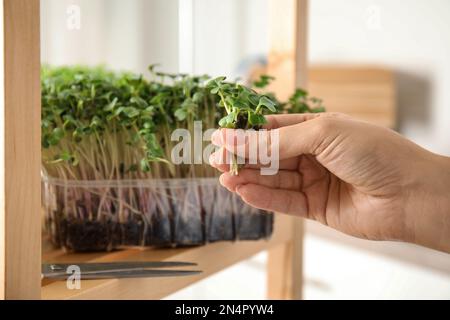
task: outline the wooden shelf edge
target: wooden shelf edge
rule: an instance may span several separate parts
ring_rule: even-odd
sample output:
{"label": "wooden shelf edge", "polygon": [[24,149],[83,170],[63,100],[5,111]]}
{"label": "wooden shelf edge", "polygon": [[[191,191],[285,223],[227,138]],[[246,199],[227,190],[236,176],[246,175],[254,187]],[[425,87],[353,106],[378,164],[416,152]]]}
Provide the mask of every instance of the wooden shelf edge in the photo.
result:
{"label": "wooden shelf edge", "polygon": [[51,253],[44,255],[43,260],[63,262],[86,261],[140,261],[183,261],[194,262],[198,264],[198,270],[203,270],[201,274],[195,276],[135,279],[87,280],[81,282],[81,289],[68,290],[65,281],[60,281],[43,284],[41,292],[42,299],[46,300],[89,299],[161,299],[232,265],[248,258],[260,252],[292,240],[292,217],[277,215],[275,220],[274,233],[269,240],[247,241],[232,243],[223,242],[210,244],[205,246],[180,249],[131,249],[105,254],[92,255]]}

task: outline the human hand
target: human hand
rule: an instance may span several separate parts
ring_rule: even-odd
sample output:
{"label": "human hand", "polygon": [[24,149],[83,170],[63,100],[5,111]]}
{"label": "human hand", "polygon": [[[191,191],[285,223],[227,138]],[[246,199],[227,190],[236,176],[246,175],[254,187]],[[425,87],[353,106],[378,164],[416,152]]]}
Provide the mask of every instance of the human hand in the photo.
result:
{"label": "human hand", "polygon": [[[398,240],[410,242],[450,252],[450,160],[427,151],[391,130],[355,120],[343,115],[325,113],[321,114],[275,115],[268,118],[267,130],[278,130],[279,140],[280,171],[274,176],[261,176],[258,165],[248,165],[235,176],[228,172],[229,166],[225,162],[227,152],[235,152],[238,131],[226,129],[215,132],[211,142],[221,147],[210,159],[210,164],[223,172],[220,179],[222,185],[241,196],[244,201],[252,206],[270,211],[285,213],[314,220],[353,236],[374,240]],[[247,136],[246,145],[255,137]]]}

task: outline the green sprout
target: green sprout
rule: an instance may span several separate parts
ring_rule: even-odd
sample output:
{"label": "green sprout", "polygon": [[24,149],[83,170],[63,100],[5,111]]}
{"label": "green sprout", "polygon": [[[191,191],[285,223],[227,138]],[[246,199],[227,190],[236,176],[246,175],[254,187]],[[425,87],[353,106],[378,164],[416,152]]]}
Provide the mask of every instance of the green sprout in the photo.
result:
{"label": "green sprout", "polygon": [[318,113],[325,112],[325,109],[323,105],[323,101],[320,99],[312,97],[309,97],[308,92],[302,89],[297,89],[294,93],[290,98],[288,104],[288,108],[286,109],[288,113]]}
{"label": "green sprout", "polygon": [[[211,93],[220,97],[220,101],[219,105],[226,110],[226,116],[219,121],[219,126],[223,128],[236,129],[242,129],[246,130],[251,129],[259,130],[267,121],[263,112],[277,113],[277,103],[265,95],[260,94],[255,91],[240,84],[226,82],[226,77],[218,77],[208,82],[207,87]],[[236,155],[233,155],[230,167],[230,173],[236,175],[239,173],[239,167]],[[259,83],[259,87],[265,87],[268,83],[269,78],[264,78]]]}

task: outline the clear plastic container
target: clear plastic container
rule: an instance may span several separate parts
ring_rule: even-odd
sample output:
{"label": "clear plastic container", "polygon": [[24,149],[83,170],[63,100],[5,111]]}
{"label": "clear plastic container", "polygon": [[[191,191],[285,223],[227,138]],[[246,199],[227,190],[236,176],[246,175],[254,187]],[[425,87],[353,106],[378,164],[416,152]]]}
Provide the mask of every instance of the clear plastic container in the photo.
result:
{"label": "clear plastic container", "polygon": [[217,178],[149,180],[81,181],[64,180],[43,176],[43,205],[45,212],[45,225],[53,243],[70,251],[107,251],[122,246],[182,246],[201,245],[208,242],[263,239],[271,236],[273,227],[273,214],[250,207],[237,196],[220,186]]}

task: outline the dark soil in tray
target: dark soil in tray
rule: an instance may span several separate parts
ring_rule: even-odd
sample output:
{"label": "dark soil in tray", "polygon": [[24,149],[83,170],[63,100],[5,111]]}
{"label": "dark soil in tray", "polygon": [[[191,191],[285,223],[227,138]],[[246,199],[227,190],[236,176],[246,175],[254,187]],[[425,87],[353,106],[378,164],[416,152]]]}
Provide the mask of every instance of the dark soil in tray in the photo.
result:
{"label": "dark soil in tray", "polygon": [[269,237],[272,231],[273,220],[273,216],[272,214],[262,210],[257,210],[247,205],[242,201],[242,200],[238,200],[233,202],[234,206],[233,205],[234,211],[238,214],[235,214],[235,228],[238,241],[239,240],[256,240]]}
{"label": "dark soil in tray", "polygon": [[204,244],[205,242],[202,218],[202,212],[200,207],[192,204],[200,203],[200,196],[198,188],[193,187],[186,190],[172,190],[171,195],[172,195],[174,232],[174,244],[181,246],[188,246]]}
{"label": "dark soil in tray", "polygon": [[134,219],[130,219],[127,222],[120,225],[122,238],[121,244],[128,246],[137,246],[142,245],[143,237],[145,226],[144,222],[141,217],[134,217]]}
{"label": "dark soil in tray", "polygon": [[96,251],[111,251],[119,245],[121,241],[121,229],[118,223],[110,221],[78,221],[74,219],[62,220],[61,237],[61,243],[64,248],[71,251],[81,252]]}
{"label": "dark soil in tray", "polygon": [[[273,230],[273,215],[264,211],[254,209],[248,206],[225,189],[208,186],[194,186],[190,188],[171,189],[161,188],[158,192],[138,194],[135,201],[135,207],[139,209],[141,213],[135,213],[123,208],[122,215],[126,216],[128,220],[118,222],[118,208],[111,202],[104,206],[111,215],[111,219],[100,219],[90,218],[87,209],[81,203],[78,205],[77,218],[62,218],[63,214],[56,212],[46,217],[46,225],[52,237],[52,242],[57,246],[76,252],[109,251],[122,246],[156,246],[161,247],[201,245],[210,242],[244,240],[256,240],[268,238]],[[99,201],[93,197],[89,202],[95,212]]]}
{"label": "dark soil in tray", "polygon": [[220,188],[217,192],[217,196],[212,213],[210,216],[209,226],[207,234],[208,234],[208,242],[227,241],[232,241],[236,240],[235,226],[234,219],[234,211],[231,205],[231,198],[232,194],[225,189]]}
{"label": "dark soil in tray", "polygon": [[146,245],[162,246],[162,247],[166,246],[170,246],[172,243],[171,229],[171,225],[169,217],[166,213],[161,212],[161,210],[157,208],[151,218],[150,225],[147,231],[146,238]]}
{"label": "dark soil in tray", "polygon": [[262,211],[259,213],[251,213],[247,215],[243,214],[236,215],[236,230],[238,240],[256,240],[269,237],[271,235],[273,226],[273,215],[266,212]]}

